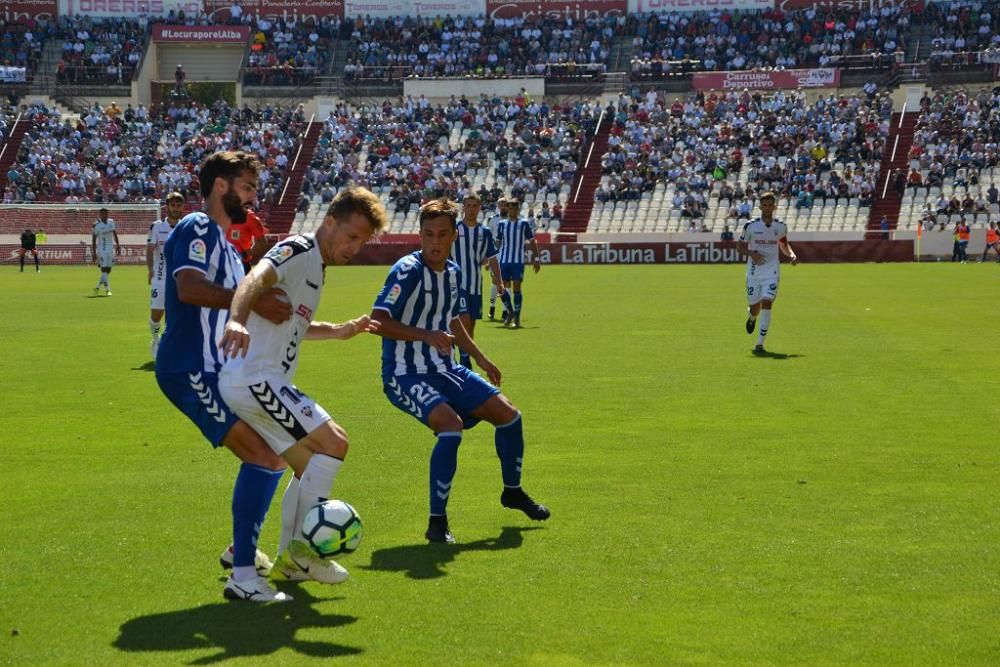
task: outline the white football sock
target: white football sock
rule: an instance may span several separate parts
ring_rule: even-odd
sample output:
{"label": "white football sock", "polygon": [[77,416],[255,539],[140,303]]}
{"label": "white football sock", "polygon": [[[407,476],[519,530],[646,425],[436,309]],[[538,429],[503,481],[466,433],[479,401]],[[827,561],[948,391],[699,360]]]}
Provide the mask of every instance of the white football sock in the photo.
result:
{"label": "white football sock", "polygon": [[149,327],[150,331],[153,336],[157,336],[160,330],[161,322],[157,322],[151,319],[150,319],[149,323]]}
{"label": "white football sock", "polygon": [[283,554],[292,538],[301,539],[301,523],[296,527],[295,520],[297,510],[300,480],[293,474],[283,495],[281,509],[281,529],[278,550],[278,555]]}
{"label": "white football sock", "polygon": [[769,308],[762,311],[760,317],[759,334],[758,336],[757,345],[763,345],[766,335],[767,335],[771,319],[771,314],[772,312]]}
{"label": "white football sock", "polygon": [[234,566],[232,574],[232,579],[237,582],[242,582],[252,580],[258,576],[255,566],[251,565],[252,566]]}
{"label": "white football sock", "polygon": [[317,453],[312,456],[304,471],[299,485],[298,502],[293,527],[300,528],[308,511],[320,502],[329,498],[334,480],[342,465],[343,461],[334,457]]}

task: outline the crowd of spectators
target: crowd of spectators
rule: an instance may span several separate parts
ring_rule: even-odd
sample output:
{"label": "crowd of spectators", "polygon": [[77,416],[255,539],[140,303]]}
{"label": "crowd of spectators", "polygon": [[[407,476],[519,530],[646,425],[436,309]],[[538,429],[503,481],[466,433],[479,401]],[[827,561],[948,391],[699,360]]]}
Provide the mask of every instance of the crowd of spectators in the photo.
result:
{"label": "crowd of spectators", "polygon": [[[614,104],[614,121],[607,153],[602,156],[603,182],[595,196],[600,201],[637,200],[660,184],[673,188],[673,205],[687,218],[702,218],[712,196],[717,197],[733,218],[748,218],[759,194],[770,189],[799,208],[811,208],[815,199],[857,198],[861,206],[870,204],[889,127],[892,103],[887,95],[830,96],[809,104],[803,92],[781,91],[768,95],[746,91],[715,94],[694,93],[670,102],[663,93],[652,91],[643,96],[620,96]],[[747,181],[728,178],[741,173],[747,165]]]}
{"label": "crowd of spectators", "polygon": [[[925,21],[932,31],[930,61],[932,65],[945,64],[963,64],[969,62],[969,53],[987,51],[994,56],[1000,55],[1000,4],[997,0],[979,1],[957,1],[928,4],[925,10]],[[973,62],[981,59],[974,57]]]}
{"label": "crowd of spectators", "polygon": [[45,40],[51,36],[49,24],[36,22],[32,17],[23,23],[0,23],[0,67],[5,68],[4,78],[12,82],[30,82],[40,63]]}
{"label": "crowd of spectators", "polygon": [[[524,94],[511,98],[481,96],[477,101],[454,96],[445,104],[433,106],[425,97],[407,97],[399,103],[356,107],[341,104],[330,113],[303,186],[303,193],[320,195],[324,202],[331,200],[335,189],[352,182],[385,192],[393,211],[406,213],[431,198],[448,196],[461,201],[468,192],[477,191],[488,211],[504,193],[516,197],[558,195],[573,179],[586,138],[593,135],[600,108],[596,103],[584,102],[556,104],[532,100]],[[553,204],[537,207],[539,220],[561,213]]]}
{"label": "crowd of spectators", "polygon": [[910,168],[901,188],[913,189],[926,199],[921,212],[922,223],[929,227],[937,223],[943,228],[947,216],[987,213],[991,204],[997,203],[997,185],[982,178],[981,170],[1000,166],[1000,92],[983,91],[974,96],[962,91],[944,91],[921,98],[921,113],[914,131],[914,138],[909,152]]}
{"label": "crowd of spectators", "polygon": [[616,18],[603,19],[591,17],[581,21],[550,18],[496,18],[495,17],[402,18],[358,20],[352,29],[349,50],[359,56],[349,59],[344,71],[345,79],[394,79],[406,77],[474,76],[483,77],[595,74],[606,71],[612,39],[619,26]]}
{"label": "crowd of spectators", "polygon": [[633,37],[632,76],[637,77],[658,76],[675,71],[714,70],[781,69],[836,66],[855,56],[877,60],[884,53],[886,65],[892,60],[888,55],[904,49],[914,8],[886,3],[863,11],[812,7],[788,12],[777,9],[742,12],[716,9],[708,12],[689,13],[665,12],[629,17],[627,30]]}
{"label": "crowd of spectators", "polygon": [[310,83],[327,65],[331,47],[340,30],[341,22],[338,18],[324,18],[320,21],[307,23],[262,17],[252,24],[252,36],[244,82],[251,85],[298,85]]}
{"label": "crowd of spectators", "polygon": [[99,84],[118,85],[129,84],[141,58],[149,37],[148,22],[135,19],[113,18],[93,18],[88,15],[60,16],[53,26],[53,37],[61,42],[61,56],[57,66],[57,81],[64,84]]}
{"label": "crowd of spectators", "polygon": [[220,100],[210,107],[195,103],[183,106],[163,106],[153,109],[95,105],[74,121],[38,105],[31,108],[32,124],[22,143],[19,156],[8,172],[8,185],[4,195],[4,202],[131,202],[160,201],[169,191],[178,190],[191,200],[198,201],[197,169],[205,155],[218,150],[239,148],[257,153],[265,167],[260,176],[259,200],[263,203],[273,202],[280,192],[289,155],[293,153],[306,122],[303,107],[293,110],[277,108],[232,108]]}

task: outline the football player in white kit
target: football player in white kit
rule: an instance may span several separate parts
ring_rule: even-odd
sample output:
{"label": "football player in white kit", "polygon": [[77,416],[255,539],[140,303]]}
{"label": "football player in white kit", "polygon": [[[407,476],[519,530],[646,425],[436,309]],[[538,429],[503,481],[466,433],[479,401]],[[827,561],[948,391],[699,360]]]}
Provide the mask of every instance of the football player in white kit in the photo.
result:
{"label": "football player in white kit", "polygon": [[151,225],[147,239],[146,261],[148,273],[147,281],[150,286],[150,317],[149,326],[152,337],[151,346],[151,354],[155,360],[159,344],[161,323],[164,312],[166,269],[163,248],[170,233],[183,215],[184,196],[176,191],[169,194],[166,199],[167,216]]}
{"label": "football player in white kit", "polygon": [[748,256],[746,277],[749,314],[746,324],[747,333],[752,334],[756,325],[758,315],[760,315],[760,324],[758,338],[752,353],[759,355],[766,354],[764,342],[770,326],[772,307],[777,295],[780,275],[779,251],[789,257],[793,265],[797,263],[797,257],[788,242],[786,225],[773,217],[777,199],[773,192],[765,192],[760,197],[761,216],[744,225],[743,231],[737,245],[738,252]]}
{"label": "football player in white kit", "polygon": [[[347,264],[373,234],[388,227],[387,214],[378,197],[366,189],[351,187],[341,191],[333,200],[321,226],[312,234],[289,237],[272,247],[236,290],[220,347],[227,358],[219,379],[220,392],[227,405],[256,431],[295,471],[282,499],[282,526],[277,559],[271,573],[273,579],[299,581],[310,579],[335,585],[347,579],[348,572],[334,561],[319,558],[302,539],[301,526],[308,509],[329,498],[334,480],[348,451],[347,434],[320,405],[293,385],[300,345],[304,339],[347,339],[364,332],[376,332],[379,324],[365,315],[341,324],[312,321],[319,304],[327,266]],[[258,298],[273,287],[284,291],[293,307],[293,319],[276,325],[251,311]]]}
{"label": "football player in white kit", "polygon": [[94,259],[101,269],[101,275],[98,283],[93,289],[96,297],[102,284],[105,288],[107,297],[112,294],[109,282],[109,275],[112,269],[115,254],[120,254],[120,244],[114,220],[108,217],[108,209],[102,207],[99,212],[99,218],[92,227],[92,251]]}

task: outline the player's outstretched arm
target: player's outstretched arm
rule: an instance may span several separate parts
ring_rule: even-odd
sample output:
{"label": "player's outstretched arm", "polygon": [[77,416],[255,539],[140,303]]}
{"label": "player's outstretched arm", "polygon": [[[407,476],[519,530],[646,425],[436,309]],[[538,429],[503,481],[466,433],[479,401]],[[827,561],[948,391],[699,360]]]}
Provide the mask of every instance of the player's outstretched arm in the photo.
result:
{"label": "player's outstretched arm", "polygon": [[326,322],[311,322],[305,336],[305,340],[323,340],[328,339],[347,340],[361,333],[377,333],[381,325],[377,320],[373,320],[368,314],[339,324]]}
{"label": "player's outstretched arm", "polygon": [[395,340],[423,342],[433,347],[442,355],[450,355],[451,353],[454,336],[445,331],[429,330],[402,324],[387,311],[380,308],[375,308],[370,315],[371,319],[379,323],[377,333],[381,336]]}
{"label": "player's outstretched arm", "polygon": [[474,359],[479,367],[484,371],[492,384],[499,387],[502,377],[501,371],[491,362],[468,334],[460,318],[456,317],[451,323],[451,328],[455,342],[460,349]]}

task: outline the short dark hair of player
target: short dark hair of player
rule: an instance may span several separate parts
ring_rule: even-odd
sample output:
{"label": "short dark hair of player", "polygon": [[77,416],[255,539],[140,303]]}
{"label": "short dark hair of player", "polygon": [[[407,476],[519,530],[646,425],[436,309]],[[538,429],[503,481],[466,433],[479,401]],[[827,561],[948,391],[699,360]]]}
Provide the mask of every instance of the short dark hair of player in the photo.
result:
{"label": "short dark hair of player", "polygon": [[107,213],[110,211],[106,208],[103,208],[103,207],[99,209],[99,213]]}
{"label": "short dark hair of player", "polygon": [[377,195],[365,188],[356,186],[350,186],[341,190],[333,199],[327,211],[326,216],[332,217],[338,222],[347,220],[355,213],[365,216],[375,231],[380,232],[389,228],[389,219],[385,208]]}
{"label": "short dark hair of player", "polygon": [[173,201],[180,201],[182,204],[185,200],[184,196],[179,192],[175,191],[168,194],[165,200],[167,204]]}
{"label": "short dark hair of player", "polygon": [[760,195],[759,200],[762,201],[769,198],[772,202],[776,202],[776,197],[775,193],[771,191],[767,191]]}
{"label": "short dark hair of player", "polygon": [[199,175],[200,190],[203,197],[207,198],[211,193],[215,179],[220,177],[229,180],[234,179],[246,173],[255,178],[260,173],[262,166],[255,155],[244,151],[220,151],[211,155],[203,161]]}
{"label": "short dark hair of player", "polygon": [[469,193],[464,197],[463,202],[474,202],[481,203],[481,199],[478,194],[473,193]]}
{"label": "short dark hair of player", "polygon": [[419,211],[419,223],[422,228],[427,220],[442,216],[446,216],[450,218],[453,225],[457,227],[457,222],[459,213],[457,205],[447,198],[439,198],[431,201],[421,207]]}

